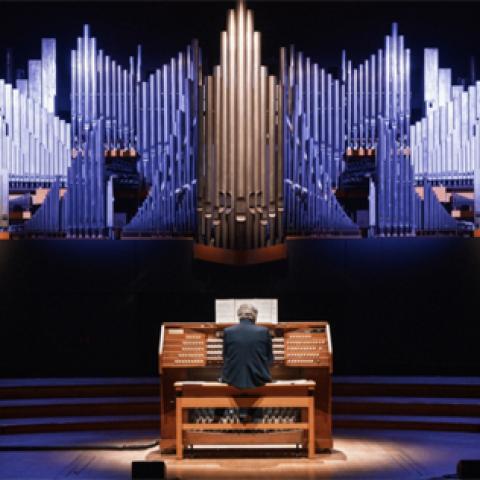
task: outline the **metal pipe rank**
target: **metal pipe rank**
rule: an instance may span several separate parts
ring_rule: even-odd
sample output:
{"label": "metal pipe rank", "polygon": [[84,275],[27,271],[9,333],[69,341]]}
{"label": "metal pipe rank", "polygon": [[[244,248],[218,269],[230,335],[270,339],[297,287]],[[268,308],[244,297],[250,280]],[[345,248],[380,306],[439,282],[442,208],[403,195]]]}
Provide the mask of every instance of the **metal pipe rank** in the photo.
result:
{"label": "metal pipe rank", "polygon": [[206,110],[200,115],[202,128],[198,131],[202,135],[200,143],[198,174],[199,185],[197,199],[197,241],[204,244],[231,249],[248,249],[273,245],[283,241],[283,197],[282,144],[283,138],[281,90],[275,77],[268,74],[266,67],[261,65],[260,50],[260,34],[254,31],[252,11],[246,9],[244,2],[239,2],[235,11],[229,9],[226,30],[221,33],[221,64],[213,69],[213,75],[207,77],[201,93]]}
{"label": "metal pipe rank", "polygon": [[417,222],[415,202],[416,195],[413,174],[413,167],[410,160],[410,156],[406,154],[405,150],[399,143],[395,129],[379,115],[377,128],[378,134],[378,143],[376,151],[376,180],[375,185],[376,199],[375,203],[376,213],[376,233],[382,236],[399,236],[416,234]]}
{"label": "metal pipe rank", "polygon": [[415,170],[415,179],[421,183],[425,177],[435,185],[450,185],[472,187],[474,180],[474,175],[479,153],[475,147],[479,133],[480,103],[480,82],[470,85],[466,91],[462,85],[452,85],[451,76],[451,69],[439,68],[439,56],[438,49],[430,48],[424,50],[424,67],[425,89],[424,95],[425,115],[422,119],[410,127],[412,158]]}
{"label": "metal pipe rank", "polygon": [[25,223],[24,228],[25,232],[36,235],[59,235],[61,232],[61,181],[59,179],[52,184],[44,201],[32,217],[32,218]]}
{"label": "metal pipe rank", "polygon": [[456,232],[458,227],[457,221],[451,216],[439,201],[429,180],[425,179],[423,183],[422,202],[421,209],[422,207],[421,217],[422,221],[419,225],[419,229],[425,233],[452,232]]}
{"label": "metal pipe rank", "polygon": [[149,194],[135,215],[124,229],[125,235],[155,235],[159,236],[192,233],[195,228],[195,203],[199,138],[201,99],[198,92],[202,88],[201,53],[197,41],[193,41],[186,50],[149,76],[147,80],[139,84],[139,93],[137,107],[137,114],[141,127],[138,148],[142,175],[151,186]]}
{"label": "metal pipe rank", "polygon": [[68,172],[68,178],[67,191],[62,199],[62,229],[66,234],[68,238],[95,238],[107,236],[106,225],[106,184],[104,176],[104,168],[105,162],[103,141],[105,137],[104,120],[100,117],[93,128],[89,128],[84,150],[76,153]]}
{"label": "metal pipe rank", "polygon": [[345,233],[358,234],[358,228],[345,212],[335,197],[334,190],[343,167],[343,162],[345,127],[345,91],[339,80],[334,78],[316,64],[312,64],[301,52],[296,53],[292,45],[288,57],[284,47],[280,53],[281,77],[280,89],[283,108],[281,117],[285,190],[285,227],[288,232],[298,234],[321,233]]}
{"label": "metal pipe rank", "polygon": [[0,161],[8,171],[10,188],[26,188],[47,187],[58,178],[65,183],[67,169],[70,164],[71,154],[70,139],[71,141],[70,125],[55,115],[56,76],[55,39],[42,39],[42,60],[29,60],[28,65],[29,79],[16,82],[18,89],[0,79]]}
{"label": "metal pipe rank", "polygon": [[398,34],[398,25],[393,22],[391,34],[385,37],[384,48],[372,55],[356,68],[352,67],[352,62],[346,59],[346,52],[342,52],[342,82],[345,87],[346,115],[346,155],[359,154],[357,155],[374,154],[379,135],[377,119],[380,115],[387,124],[395,129],[395,136],[401,147],[407,149],[409,145],[410,109],[411,100],[410,81],[410,50],[404,47],[404,37]]}
{"label": "metal pipe rank", "polygon": [[105,121],[105,148],[117,155],[117,150],[133,150],[129,153],[134,156],[139,140],[137,133],[139,129],[138,118],[134,113],[137,108],[137,91],[138,85],[141,81],[141,49],[138,49],[138,55],[136,61],[136,73],[133,57],[130,57],[129,68],[124,68],[98,48],[96,38],[91,36],[89,25],[84,25],[82,36],[77,38],[77,48],[71,51],[71,119],[73,135],[73,148],[77,150],[84,150],[90,128],[94,127],[101,115]]}

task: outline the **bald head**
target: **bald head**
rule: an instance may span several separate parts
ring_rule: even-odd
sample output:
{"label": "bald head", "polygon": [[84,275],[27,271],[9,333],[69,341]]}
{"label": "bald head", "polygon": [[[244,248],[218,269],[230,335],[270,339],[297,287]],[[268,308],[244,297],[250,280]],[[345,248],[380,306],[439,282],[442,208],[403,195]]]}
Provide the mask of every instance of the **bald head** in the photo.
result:
{"label": "bald head", "polygon": [[246,318],[254,322],[256,319],[258,312],[254,305],[248,304],[241,304],[237,311],[237,315],[239,319]]}

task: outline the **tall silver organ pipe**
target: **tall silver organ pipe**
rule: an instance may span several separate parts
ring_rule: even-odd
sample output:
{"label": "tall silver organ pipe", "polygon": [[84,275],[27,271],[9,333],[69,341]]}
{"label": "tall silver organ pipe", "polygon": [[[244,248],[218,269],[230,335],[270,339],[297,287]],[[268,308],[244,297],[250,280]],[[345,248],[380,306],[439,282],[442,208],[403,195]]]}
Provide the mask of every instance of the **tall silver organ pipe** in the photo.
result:
{"label": "tall silver organ pipe", "polygon": [[282,241],[284,235],[282,219],[283,210],[282,149],[281,93],[276,78],[268,74],[266,67],[261,65],[260,50],[260,34],[253,31],[253,13],[245,8],[244,2],[239,2],[236,9],[228,11],[227,30],[221,33],[221,62],[207,78],[201,92],[205,108],[201,131],[203,148],[199,151],[199,184],[197,200],[197,239],[199,243],[225,248],[246,249],[273,245]]}
{"label": "tall silver organ pipe", "polygon": [[38,104],[42,105],[42,60],[28,60],[28,96],[34,101]]}
{"label": "tall silver organ pipe", "polygon": [[41,77],[42,105],[48,113],[55,114],[55,104],[57,84],[56,79],[56,40],[52,38],[43,38],[41,44]]}
{"label": "tall silver organ pipe", "polygon": [[424,112],[426,114],[439,108],[439,53],[437,48],[426,48],[424,51]]}

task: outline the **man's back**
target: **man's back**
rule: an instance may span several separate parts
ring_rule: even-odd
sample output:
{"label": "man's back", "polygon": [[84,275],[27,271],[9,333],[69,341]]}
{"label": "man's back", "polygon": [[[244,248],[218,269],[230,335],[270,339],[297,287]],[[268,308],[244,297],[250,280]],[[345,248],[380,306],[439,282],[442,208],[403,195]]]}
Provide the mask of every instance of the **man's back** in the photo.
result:
{"label": "man's back", "polygon": [[224,365],[222,376],[223,381],[238,388],[252,388],[263,385],[271,380],[269,367],[273,361],[272,344],[270,333],[266,327],[258,326],[245,319],[241,319],[239,324],[228,328],[224,329],[223,348]]}

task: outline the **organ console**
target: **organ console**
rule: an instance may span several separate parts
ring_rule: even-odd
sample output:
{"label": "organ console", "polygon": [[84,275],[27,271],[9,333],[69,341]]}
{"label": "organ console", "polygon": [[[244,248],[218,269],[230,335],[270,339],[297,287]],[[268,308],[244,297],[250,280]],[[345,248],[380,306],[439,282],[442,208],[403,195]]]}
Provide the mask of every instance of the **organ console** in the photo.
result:
{"label": "organ console", "polygon": [[[173,451],[175,447],[175,392],[174,383],[178,381],[216,381],[220,378],[223,361],[223,330],[230,324],[202,323],[164,323],[161,328],[159,351],[159,363],[161,394],[161,434],[160,447],[163,452]],[[271,330],[274,357],[274,362],[271,368],[272,381],[283,381],[304,379],[315,381],[315,445],[317,450],[333,448],[331,410],[331,400],[332,346],[328,322],[286,322],[276,324],[262,324]],[[216,437],[221,445],[221,437],[215,432]],[[203,435],[212,435],[213,432],[204,432]]]}

